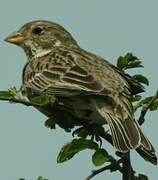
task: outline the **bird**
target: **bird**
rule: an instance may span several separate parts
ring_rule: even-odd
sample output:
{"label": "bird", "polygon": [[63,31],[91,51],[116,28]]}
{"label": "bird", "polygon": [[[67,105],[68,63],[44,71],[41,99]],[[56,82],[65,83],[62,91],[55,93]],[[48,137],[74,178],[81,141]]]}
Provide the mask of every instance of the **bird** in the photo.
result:
{"label": "bird", "polygon": [[111,132],[113,145],[117,152],[125,153],[134,148],[145,160],[150,162],[155,165],[157,164],[157,159],[154,148],[142,131],[137,121],[134,116],[134,111],[130,100],[132,95],[143,92],[143,89],[141,85],[129,75],[119,69],[104,59],[81,48],[71,34],[62,26],[56,23],[44,20],[36,20],[25,24],[17,31],[9,35],[5,40],[6,41],[14,44],[22,48],[26,54],[28,60],[23,70],[22,81],[23,88],[30,94],[55,96],[61,99],[65,105],[75,117],[85,120],[97,120],[109,125]]}

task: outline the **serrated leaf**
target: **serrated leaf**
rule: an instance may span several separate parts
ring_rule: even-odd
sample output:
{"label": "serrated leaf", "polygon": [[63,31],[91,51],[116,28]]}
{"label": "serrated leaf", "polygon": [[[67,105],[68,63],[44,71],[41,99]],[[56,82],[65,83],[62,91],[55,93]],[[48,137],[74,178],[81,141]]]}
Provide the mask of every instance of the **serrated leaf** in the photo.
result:
{"label": "serrated leaf", "polygon": [[138,180],[149,180],[147,176],[143,174],[139,174],[138,178],[140,179]]}
{"label": "serrated leaf", "polygon": [[45,121],[45,126],[51,129],[55,129],[56,121],[52,118],[50,118]]}
{"label": "serrated leaf", "polygon": [[7,91],[0,91],[0,97],[9,98],[14,97],[14,96],[11,92]]}
{"label": "serrated leaf", "polygon": [[46,105],[47,104],[52,103],[56,100],[55,99],[53,96],[41,95],[42,96],[38,96],[31,99],[32,102],[38,103],[42,105]]}
{"label": "serrated leaf", "polygon": [[14,88],[13,86],[13,88],[11,88],[7,91],[10,92],[12,95],[17,96],[19,92],[18,91],[15,86]]}
{"label": "serrated leaf", "polygon": [[142,97],[143,96],[137,95],[133,95],[131,99],[132,102],[140,101]]}
{"label": "serrated leaf", "polygon": [[95,166],[100,166],[106,162],[108,162],[111,158],[107,152],[108,151],[106,151],[103,149],[100,149],[96,150],[97,151],[93,154],[92,158],[92,161]]}
{"label": "serrated leaf", "polygon": [[81,151],[85,150],[86,149],[97,149],[98,147],[97,143],[93,142],[93,141],[82,138],[78,138],[80,139],[75,139],[63,146],[61,150],[58,155],[57,160],[58,163],[62,163],[71,159],[73,156]]}
{"label": "serrated leaf", "polygon": [[43,95],[44,96],[40,96],[32,98],[31,101],[37,103],[44,105],[49,103],[49,100],[47,96]]}
{"label": "serrated leaf", "polygon": [[128,53],[123,57],[126,58],[128,62],[130,62],[138,60],[138,58],[131,53]]}
{"label": "serrated leaf", "polygon": [[122,70],[125,70],[131,68],[143,67],[143,65],[142,65],[140,60],[135,56],[134,57],[132,53],[127,53],[124,57],[120,56],[118,59],[117,63],[117,67]]}
{"label": "serrated leaf", "polygon": [[155,104],[151,105],[149,109],[151,110],[149,111],[154,111],[158,109],[158,104],[157,103],[153,103]]}
{"label": "serrated leaf", "polygon": [[[142,100],[137,104],[136,103],[135,109],[138,109],[139,107],[147,105],[149,103],[153,97],[148,97]],[[149,109],[150,111],[154,111],[158,109],[158,98],[150,105]]]}
{"label": "serrated leaf", "polygon": [[49,179],[45,179],[41,176],[40,176],[36,179],[39,180],[47,180]]}
{"label": "serrated leaf", "polygon": [[147,104],[151,101],[152,97],[148,97],[144,99],[138,104],[142,105]]}
{"label": "serrated leaf", "polygon": [[126,65],[126,69],[135,68],[144,67],[142,64],[142,62],[138,60],[130,62],[129,62],[127,66]]}
{"label": "serrated leaf", "polygon": [[135,105],[135,109],[139,109],[138,108],[145,105],[149,103],[150,100],[151,102],[152,97],[148,97],[142,100],[137,104]]}
{"label": "serrated leaf", "polygon": [[149,85],[149,81],[148,80],[145,76],[138,74],[134,75],[133,78],[137,80],[139,82],[144,84]]}
{"label": "serrated leaf", "polygon": [[128,62],[128,59],[120,56],[117,61],[117,67],[122,70],[123,69],[127,66]]}

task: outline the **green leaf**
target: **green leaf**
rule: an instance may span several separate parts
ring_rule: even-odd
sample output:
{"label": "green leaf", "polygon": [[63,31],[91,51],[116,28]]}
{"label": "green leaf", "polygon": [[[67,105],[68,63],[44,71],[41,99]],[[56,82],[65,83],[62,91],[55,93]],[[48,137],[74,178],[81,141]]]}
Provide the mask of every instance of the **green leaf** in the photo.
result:
{"label": "green leaf", "polygon": [[127,53],[124,57],[120,56],[118,59],[117,63],[117,67],[122,70],[125,70],[130,68],[134,68],[143,67],[142,63],[135,55],[134,57],[132,53]]}
{"label": "green leaf", "polygon": [[98,147],[97,143],[93,142],[93,141],[82,138],[78,138],[80,139],[75,139],[63,146],[61,150],[58,155],[57,160],[58,163],[62,163],[71,159],[73,156],[81,151],[85,150],[86,149],[97,149]]}
{"label": "green leaf", "polygon": [[139,174],[138,178],[140,179],[138,180],[149,180],[147,176],[143,174]]}
{"label": "green leaf", "polygon": [[36,179],[39,180],[47,180],[49,179],[45,179],[41,176],[40,176]]}
{"label": "green leaf", "polygon": [[[148,97],[142,100],[137,104],[135,105],[135,109],[138,109],[139,107],[147,105],[151,100],[153,97],[151,96],[152,97]],[[154,111],[158,109],[158,98],[150,105],[149,109],[150,111]]]}
{"label": "green leaf", "polygon": [[14,96],[11,92],[7,91],[0,91],[0,97],[9,98],[14,97]]}
{"label": "green leaf", "polygon": [[117,67],[122,70],[123,69],[127,66],[128,62],[128,59],[121,56],[120,56],[117,61]]}
{"label": "green leaf", "polygon": [[107,152],[108,151],[106,151],[103,149],[100,149],[96,150],[97,151],[93,154],[92,158],[92,161],[95,166],[100,166],[106,162],[108,162],[111,158]]}
{"label": "green leaf", "polygon": [[158,109],[158,103],[153,103],[150,107],[150,109],[149,107],[150,111],[154,111]]}
{"label": "green leaf", "polygon": [[55,102],[55,98],[53,96],[41,95],[42,96],[38,96],[31,99],[32,102],[38,103],[42,105],[45,105],[50,103],[54,103]]}
{"label": "green leaf", "polygon": [[140,101],[142,97],[143,96],[137,95],[133,95],[131,99],[132,102]]}
{"label": "green leaf", "polygon": [[10,92],[12,95],[17,96],[19,92],[16,88],[17,87],[12,87],[14,88],[11,88],[7,91]]}
{"label": "green leaf", "polygon": [[148,97],[142,100],[137,104],[135,106],[135,110],[136,110],[142,106],[143,106],[149,103],[150,100],[151,102],[152,97]]}
{"label": "green leaf", "polygon": [[50,118],[45,121],[45,126],[51,129],[55,129],[56,121],[52,118]]}
{"label": "green leaf", "polygon": [[152,97],[148,97],[144,99],[138,103],[140,107],[141,106],[145,104],[147,104],[151,101]]}
{"label": "green leaf", "polygon": [[128,62],[138,61],[137,60],[139,59],[131,53],[128,53],[123,57],[126,58]]}
{"label": "green leaf", "polygon": [[138,74],[134,75],[133,78],[137,80],[139,82],[144,84],[149,85],[149,81],[148,80],[145,76]]}
{"label": "green leaf", "polygon": [[[40,176],[35,180],[47,180],[49,179],[45,179],[41,176]],[[23,178],[19,178],[21,179],[17,179],[20,180],[26,180]]]}
{"label": "green leaf", "polygon": [[142,64],[142,62],[138,60],[130,62],[129,62],[126,68],[126,69],[135,68],[144,67]]}

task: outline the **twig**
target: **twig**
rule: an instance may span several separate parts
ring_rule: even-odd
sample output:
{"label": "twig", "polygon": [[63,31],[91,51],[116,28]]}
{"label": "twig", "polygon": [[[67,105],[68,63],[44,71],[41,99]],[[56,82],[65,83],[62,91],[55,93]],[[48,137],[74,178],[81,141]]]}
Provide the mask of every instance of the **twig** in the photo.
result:
{"label": "twig", "polygon": [[90,174],[87,178],[86,176],[85,180],[89,180],[96,175],[104,171],[109,170],[113,167],[111,163],[110,165],[109,165],[97,170],[93,170],[92,173],[93,174]]}
{"label": "twig", "polygon": [[122,168],[119,164],[122,162],[120,158],[120,160],[117,160],[113,158],[111,160],[111,164],[108,165],[104,167],[97,170],[93,170],[91,174],[87,177],[86,176],[85,180],[89,180],[100,173],[107,170],[115,171],[118,170],[123,174],[123,172]]}
{"label": "twig", "polygon": [[113,168],[113,164],[111,164],[109,165],[97,170],[93,170],[91,174],[89,176],[85,178],[85,180],[89,180],[95,176],[96,175],[102,172],[107,170],[111,170]]}
{"label": "twig", "polygon": [[139,118],[138,122],[141,126],[144,122],[145,120],[145,118],[144,118],[146,114],[150,107],[158,97],[158,90],[156,93],[148,103],[147,105],[143,107]]}
{"label": "twig", "polygon": [[9,98],[4,97],[0,97],[0,100],[4,101],[15,102],[13,103],[18,103],[28,106],[40,107],[43,105],[36,103],[27,101],[27,100],[15,98],[13,97],[7,97]]}

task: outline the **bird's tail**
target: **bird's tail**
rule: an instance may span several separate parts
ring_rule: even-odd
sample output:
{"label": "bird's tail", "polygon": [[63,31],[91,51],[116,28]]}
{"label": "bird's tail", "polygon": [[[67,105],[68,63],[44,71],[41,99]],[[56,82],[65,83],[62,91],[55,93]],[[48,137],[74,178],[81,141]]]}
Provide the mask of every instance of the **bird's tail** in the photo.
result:
{"label": "bird's tail", "polygon": [[141,140],[139,130],[135,122],[131,121],[131,119],[127,119],[123,120],[117,116],[116,116],[113,114],[107,113],[107,109],[102,109],[100,110],[99,110],[102,115],[104,115],[104,117],[106,120],[106,121],[110,127],[111,132],[113,141],[113,144],[116,150],[120,152],[125,153],[129,151],[127,150],[139,148]]}
{"label": "bird's tail", "polygon": [[139,152],[139,155],[147,161],[151,162],[152,164],[157,165],[157,158],[155,154],[155,150],[151,143],[150,142],[144,134],[140,128],[138,124],[138,126],[141,138],[141,144],[136,150],[138,154]]}
{"label": "bird's tail", "polygon": [[[111,132],[114,146],[117,151],[124,153],[128,152],[131,149],[136,149],[137,152],[146,160],[156,165],[157,163],[157,159],[155,153],[155,151],[153,147],[149,141],[145,136],[139,126],[137,122],[132,115],[134,113],[130,113],[129,108],[127,111],[127,108],[131,106],[130,105],[125,107],[126,106],[120,105],[122,106],[117,106],[117,109],[114,108],[107,103],[98,104],[99,101],[95,101],[95,105],[99,113],[103,116],[110,127]],[[128,103],[126,100],[126,104]]]}
{"label": "bird's tail", "polygon": [[148,161],[153,164],[156,165],[157,165],[157,158],[154,152],[150,151],[149,151],[145,148],[142,146],[140,146],[140,147],[136,149],[137,153],[139,153],[140,156],[147,161]]}

